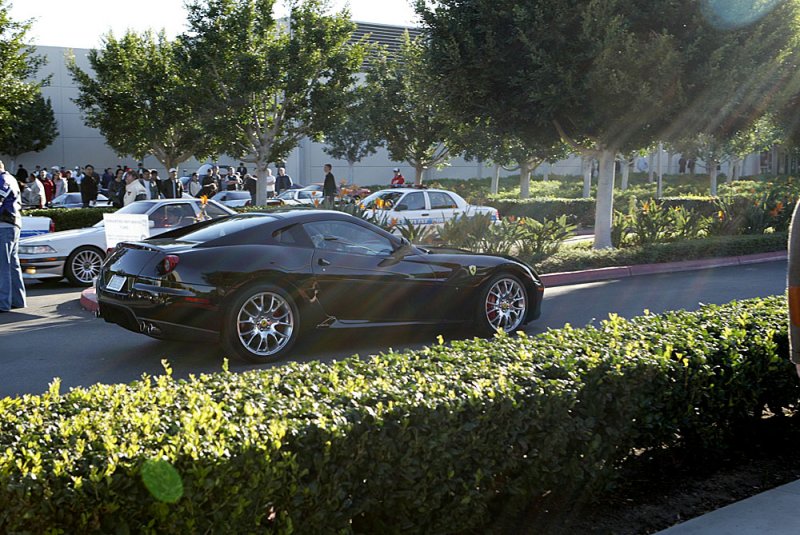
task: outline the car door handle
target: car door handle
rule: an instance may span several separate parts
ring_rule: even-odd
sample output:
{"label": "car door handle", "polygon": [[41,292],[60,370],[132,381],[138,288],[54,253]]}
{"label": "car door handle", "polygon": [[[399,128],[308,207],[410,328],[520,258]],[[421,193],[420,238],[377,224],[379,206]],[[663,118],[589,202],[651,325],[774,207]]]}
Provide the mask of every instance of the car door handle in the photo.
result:
{"label": "car door handle", "polygon": [[319,258],[318,260],[318,264],[321,266],[328,266],[332,263],[331,262],[323,258]]}
{"label": "car door handle", "polygon": [[422,213],[421,216],[426,217],[430,215],[429,213]]}

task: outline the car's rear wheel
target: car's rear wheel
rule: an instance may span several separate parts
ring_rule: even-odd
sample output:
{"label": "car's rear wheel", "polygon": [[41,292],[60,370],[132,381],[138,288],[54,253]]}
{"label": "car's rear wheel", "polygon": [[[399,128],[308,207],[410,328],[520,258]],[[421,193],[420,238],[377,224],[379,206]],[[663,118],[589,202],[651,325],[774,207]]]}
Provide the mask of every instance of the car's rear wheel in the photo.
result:
{"label": "car's rear wheel", "polygon": [[95,247],[89,246],[83,246],[74,250],[67,259],[65,267],[65,276],[72,284],[80,286],[90,286],[94,278],[98,276],[105,256],[101,250]]}
{"label": "car's rear wheel", "polygon": [[500,330],[507,333],[515,330],[524,324],[529,309],[529,300],[524,285],[516,276],[509,274],[501,274],[494,277],[482,288],[479,298],[477,317],[477,324],[480,334],[488,336]]}
{"label": "car's rear wheel", "polygon": [[300,323],[299,311],[292,297],[279,287],[264,283],[249,286],[238,293],[230,305],[226,314],[222,338],[223,348],[227,351],[246,361],[256,363],[264,363],[278,360],[287,354],[298,338]]}

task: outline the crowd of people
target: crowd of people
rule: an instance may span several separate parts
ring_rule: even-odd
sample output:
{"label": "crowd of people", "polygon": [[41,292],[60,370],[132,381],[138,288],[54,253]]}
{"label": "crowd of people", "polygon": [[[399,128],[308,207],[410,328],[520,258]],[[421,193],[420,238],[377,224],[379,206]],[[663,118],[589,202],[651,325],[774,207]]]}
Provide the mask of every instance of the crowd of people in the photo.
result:
{"label": "crowd of people", "polygon": [[[168,176],[162,179],[156,169],[147,169],[140,162],[136,168],[119,165],[115,170],[107,168],[99,175],[91,164],[71,169],[61,166],[53,166],[49,169],[38,165],[30,172],[20,164],[14,175],[17,179],[21,192],[22,205],[27,208],[42,208],[64,193],[80,193],[83,206],[88,208],[96,201],[100,193],[106,195],[114,207],[121,207],[137,200],[160,198],[179,198],[186,194],[195,197],[211,197],[223,190],[246,190],[256,199],[257,180],[241,162],[238,168],[231,167],[221,169],[218,165],[209,166],[205,174],[192,173],[187,181],[181,181],[175,168],[169,169]],[[266,184],[267,197],[273,197],[293,185],[292,178],[286,174],[285,168],[279,167],[275,176],[271,169],[267,169]]]}

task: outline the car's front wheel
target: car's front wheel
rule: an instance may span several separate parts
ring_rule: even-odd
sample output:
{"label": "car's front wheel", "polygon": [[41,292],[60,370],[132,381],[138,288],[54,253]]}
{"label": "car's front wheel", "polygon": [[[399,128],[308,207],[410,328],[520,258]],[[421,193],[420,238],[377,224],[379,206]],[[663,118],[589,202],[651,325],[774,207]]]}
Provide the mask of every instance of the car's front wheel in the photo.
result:
{"label": "car's front wheel", "polygon": [[298,338],[300,322],[299,310],[291,296],[280,287],[264,283],[252,285],[240,291],[233,300],[226,313],[222,339],[223,349],[248,362],[259,363],[273,362],[286,355]]}
{"label": "car's front wheel", "polygon": [[498,331],[511,332],[522,326],[528,313],[529,301],[525,287],[516,276],[509,274],[501,274],[495,276],[483,287],[479,296],[477,325],[480,334],[488,336]]}
{"label": "car's front wheel", "polygon": [[101,250],[95,247],[89,246],[83,246],[74,250],[67,259],[64,272],[66,277],[72,284],[80,286],[89,286],[93,283],[93,279],[98,276],[105,256]]}

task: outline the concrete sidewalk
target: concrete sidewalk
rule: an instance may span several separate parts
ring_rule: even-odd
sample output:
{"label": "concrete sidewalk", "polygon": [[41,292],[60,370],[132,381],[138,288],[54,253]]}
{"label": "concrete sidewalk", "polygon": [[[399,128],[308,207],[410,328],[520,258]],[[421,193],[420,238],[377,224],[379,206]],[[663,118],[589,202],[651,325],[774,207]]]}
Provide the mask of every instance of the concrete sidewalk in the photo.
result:
{"label": "concrete sidewalk", "polygon": [[778,535],[793,535],[800,534],[800,480],[798,480],[735,503],[659,532],[664,535]]}

